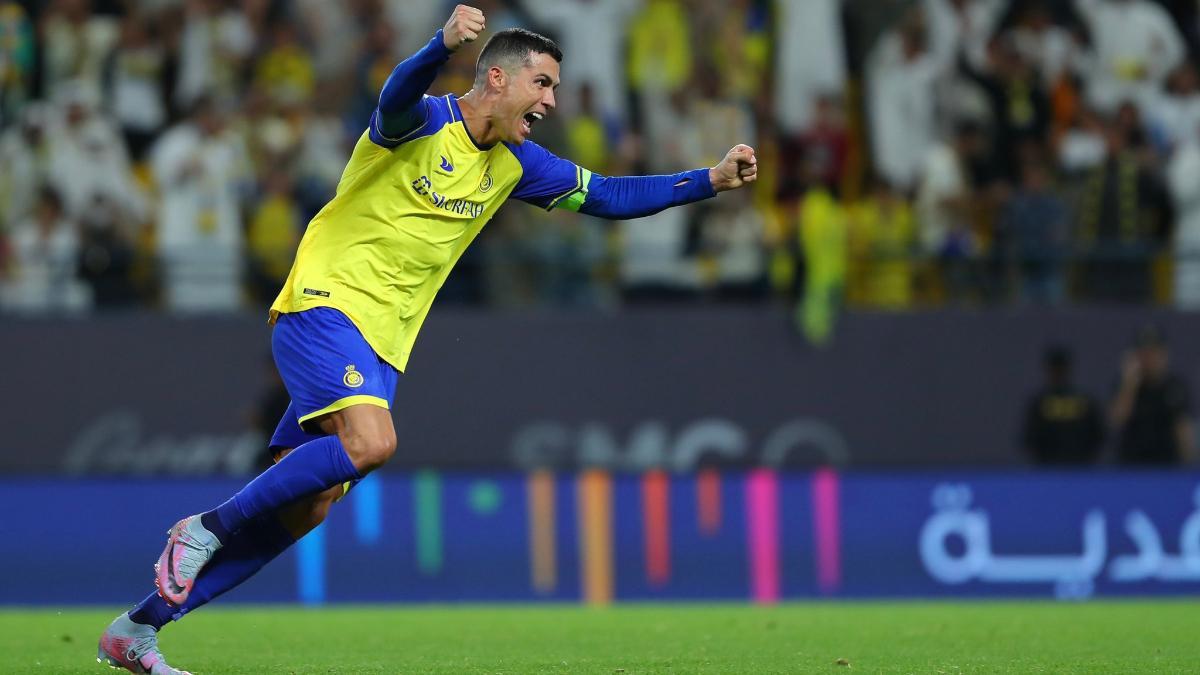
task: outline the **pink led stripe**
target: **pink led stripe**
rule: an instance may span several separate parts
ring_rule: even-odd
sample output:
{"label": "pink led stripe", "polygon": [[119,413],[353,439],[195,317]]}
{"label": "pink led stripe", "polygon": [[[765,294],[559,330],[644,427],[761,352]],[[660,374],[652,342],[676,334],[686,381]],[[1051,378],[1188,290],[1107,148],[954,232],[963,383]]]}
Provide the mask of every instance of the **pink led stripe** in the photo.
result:
{"label": "pink led stripe", "polygon": [[832,469],[824,468],[814,472],[811,483],[814,534],[816,553],[816,567],[817,585],[820,592],[826,594],[834,593],[840,585],[841,580],[840,549],[840,524],[839,477]]}
{"label": "pink led stripe", "polygon": [[752,598],[756,603],[767,604],[778,602],[780,595],[779,564],[778,490],[777,477],[773,471],[766,469],[755,469],[747,475],[745,488],[750,581]]}

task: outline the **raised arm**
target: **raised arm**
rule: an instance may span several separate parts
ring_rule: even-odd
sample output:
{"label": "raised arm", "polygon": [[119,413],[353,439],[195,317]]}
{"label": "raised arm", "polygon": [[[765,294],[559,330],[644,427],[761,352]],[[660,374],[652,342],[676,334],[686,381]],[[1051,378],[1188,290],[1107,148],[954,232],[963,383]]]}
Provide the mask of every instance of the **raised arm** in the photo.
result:
{"label": "raised arm", "polygon": [[753,149],[744,145],[735,146],[716,167],[699,169],[668,175],[609,177],[594,173],[555,156],[532,142],[527,141],[514,150],[522,164],[524,174],[512,196],[547,209],[559,207],[609,219],[628,219],[650,215],[668,208],[713,197],[718,192],[738,188],[757,179],[757,167]]}
{"label": "raised arm", "polygon": [[440,68],[458,48],[467,42],[475,41],[484,28],[484,17],[479,9],[458,4],[443,28],[420,50],[396,66],[382,88],[378,106],[370,126],[384,141],[396,141],[423,124],[426,118],[422,97],[432,84]]}

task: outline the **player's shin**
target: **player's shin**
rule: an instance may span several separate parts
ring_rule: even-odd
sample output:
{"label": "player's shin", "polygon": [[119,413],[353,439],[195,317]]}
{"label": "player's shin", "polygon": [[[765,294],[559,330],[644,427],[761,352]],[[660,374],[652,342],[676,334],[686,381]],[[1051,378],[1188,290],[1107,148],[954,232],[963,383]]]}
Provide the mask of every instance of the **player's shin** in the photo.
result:
{"label": "player's shin", "polygon": [[199,574],[186,601],[177,607],[169,603],[157,592],[151,594],[128,613],[134,622],[158,628],[203,605],[227,591],[239,585],[292,545],[296,540],[276,515],[272,513],[252,520],[230,537],[229,541],[217,552]]}

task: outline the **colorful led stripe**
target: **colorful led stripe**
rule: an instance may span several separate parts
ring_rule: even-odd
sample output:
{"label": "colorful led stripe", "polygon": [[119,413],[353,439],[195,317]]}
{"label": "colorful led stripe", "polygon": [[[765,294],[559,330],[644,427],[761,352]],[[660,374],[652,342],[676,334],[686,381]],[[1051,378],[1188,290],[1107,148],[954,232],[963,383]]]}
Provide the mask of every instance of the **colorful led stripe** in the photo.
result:
{"label": "colorful led stripe", "polygon": [[709,468],[699,470],[696,476],[696,494],[699,531],[706,536],[714,536],[720,531],[722,519],[721,477],[717,470]]}
{"label": "colorful led stripe", "polygon": [[670,479],[664,471],[654,470],[642,475],[642,501],[646,581],[652,586],[665,585],[670,579],[670,534],[669,501]]}
{"label": "colorful led stripe", "polygon": [[745,490],[751,596],[756,603],[767,604],[778,602],[780,596],[779,553],[778,482],[774,472],[767,469],[756,469],[747,474]]}
{"label": "colorful led stripe", "polygon": [[298,597],[303,604],[322,604],[325,599],[325,525],[320,525],[311,531],[296,543]]}
{"label": "colorful led stripe", "polygon": [[584,601],[589,604],[607,604],[612,601],[614,592],[612,532],[612,482],[609,474],[600,470],[587,470],[578,477],[578,497],[580,557],[582,568],[582,589]]}
{"label": "colorful led stripe", "polygon": [[555,479],[552,471],[534,471],[528,475],[526,483],[532,585],[535,591],[541,593],[551,593],[557,588]]}
{"label": "colorful led stripe", "polygon": [[418,570],[425,575],[435,575],[441,571],[443,563],[443,553],[441,493],[441,477],[437,472],[425,470],[417,472],[414,476],[415,545]]}
{"label": "colorful led stripe", "polygon": [[814,534],[816,554],[816,572],[818,589],[825,594],[830,594],[836,591],[840,585],[840,545],[839,480],[837,475],[832,469],[824,468],[818,470],[813,474],[811,484]]}

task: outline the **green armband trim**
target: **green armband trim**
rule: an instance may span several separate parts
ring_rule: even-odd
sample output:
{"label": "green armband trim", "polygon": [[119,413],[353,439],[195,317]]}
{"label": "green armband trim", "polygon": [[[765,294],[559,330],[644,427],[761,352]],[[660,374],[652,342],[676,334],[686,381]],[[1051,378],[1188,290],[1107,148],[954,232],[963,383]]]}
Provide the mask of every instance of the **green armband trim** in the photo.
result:
{"label": "green armband trim", "polygon": [[570,191],[560,196],[549,203],[546,210],[551,210],[557,207],[563,208],[576,213],[581,207],[586,199],[588,187],[592,176],[592,172],[586,169],[577,166],[577,182],[575,187]]}

